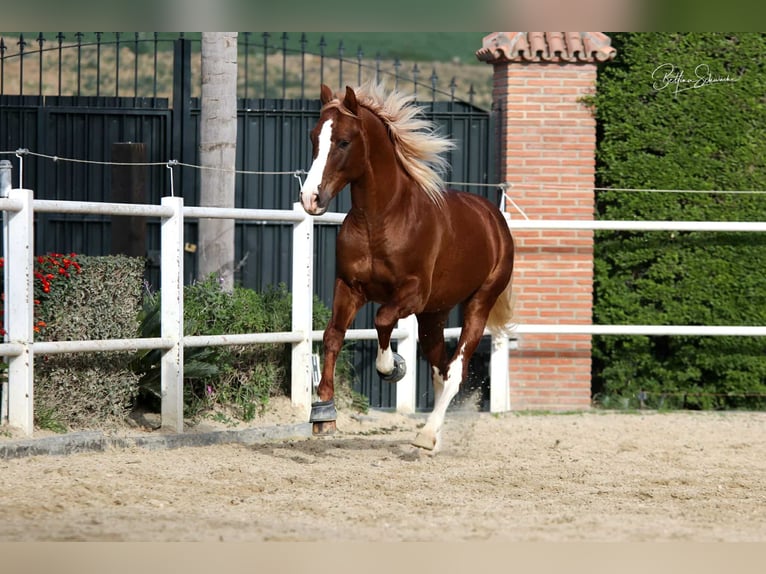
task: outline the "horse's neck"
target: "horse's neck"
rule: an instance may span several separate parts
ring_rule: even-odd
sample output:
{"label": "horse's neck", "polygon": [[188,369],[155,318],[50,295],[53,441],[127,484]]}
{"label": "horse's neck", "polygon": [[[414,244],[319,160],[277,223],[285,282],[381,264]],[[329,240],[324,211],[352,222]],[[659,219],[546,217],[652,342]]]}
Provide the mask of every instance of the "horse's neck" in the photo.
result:
{"label": "horse's neck", "polygon": [[379,170],[371,169],[363,177],[351,184],[352,207],[363,212],[371,217],[382,216],[391,211],[396,210],[398,205],[404,201],[403,191],[408,182],[396,170]]}
{"label": "horse's neck", "polygon": [[[389,214],[397,214],[409,210],[412,206],[413,181],[400,164],[392,145],[388,139],[388,135],[380,120],[376,118],[373,125],[368,128],[368,136],[367,146],[368,150],[367,165],[363,176],[351,184],[352,207],[365,213],[368,218],[376,219],[385,217]],[[371,142],[384,141],[384,144],[376,144]]]}

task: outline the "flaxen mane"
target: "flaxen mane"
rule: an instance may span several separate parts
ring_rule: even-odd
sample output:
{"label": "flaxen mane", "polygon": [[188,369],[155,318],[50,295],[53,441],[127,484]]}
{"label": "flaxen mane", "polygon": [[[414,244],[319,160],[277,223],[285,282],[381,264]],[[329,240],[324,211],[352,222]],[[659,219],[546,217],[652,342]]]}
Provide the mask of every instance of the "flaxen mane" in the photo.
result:
{"label": "flaxen mane", "polygon": [[359,104],[363,106],[383,120],[386,124],[398,157],[403,167],[423,191],[439,206],[443,203],[444,182],[442,176],[448,168],[448,162],[441,154],[456,147],[452,141],[436,133],[434,125],[423,117],[421,108],[412,104],[415,96],[393,91],[386,95],[384,85],[368,82],[354,90]]}

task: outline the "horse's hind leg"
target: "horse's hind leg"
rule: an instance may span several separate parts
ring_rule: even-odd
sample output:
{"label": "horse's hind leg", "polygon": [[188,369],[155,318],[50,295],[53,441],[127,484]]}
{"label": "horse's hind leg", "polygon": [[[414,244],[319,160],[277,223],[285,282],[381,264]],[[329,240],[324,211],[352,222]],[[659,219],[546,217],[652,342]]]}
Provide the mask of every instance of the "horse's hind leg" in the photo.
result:
{"label": "horse's hind leg", "polygon": [[[432,382],[434,390],[434,404],[438,403],[444,389],[444,378],[447,371],[447,364],[448,360],[444,338],[444,328],[447,322],[448,312],[440,312],[438,313],[422,313],[417,316],[420,347],[423,354],[431,366]],[[440,438],[437,434],[435,448],[439,446]]]}
{"label": "horse's hind leg", "polygon": [[452,400],[459,391],[460,385],[467,375],[468,364],[482,337],[488,315],[495,298],[482,297],[480,290],[466,305],[464,311],[464,322],[456,351],[445,370],[440,373],[444,376],[444,383],[443,390],[435,400],[433,409],[429,416],[425,425],[417,435],[412,445],[429,450],[437,450],[440,442],[440,435],[447,409]]}

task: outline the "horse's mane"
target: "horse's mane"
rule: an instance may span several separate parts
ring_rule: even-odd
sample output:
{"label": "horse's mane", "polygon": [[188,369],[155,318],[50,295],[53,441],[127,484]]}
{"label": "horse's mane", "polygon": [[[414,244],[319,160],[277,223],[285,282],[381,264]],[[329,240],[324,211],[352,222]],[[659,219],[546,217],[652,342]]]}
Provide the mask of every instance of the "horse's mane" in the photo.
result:
{"label": "horse's mane", "polygon": [[384,85],[373,82],[367,82],[354,90],[359,104],[380,118],[386,125],[397,155],[404,169],[433,202],[439,205],[443,204],[444,181],[442,175],[448,170],[448,161],[441,154],[454,148],[455,144],[449,139],[437,133],[434,124],[423,117],[421,108],[412,104],[416,96],[394,91],[387,94]]}

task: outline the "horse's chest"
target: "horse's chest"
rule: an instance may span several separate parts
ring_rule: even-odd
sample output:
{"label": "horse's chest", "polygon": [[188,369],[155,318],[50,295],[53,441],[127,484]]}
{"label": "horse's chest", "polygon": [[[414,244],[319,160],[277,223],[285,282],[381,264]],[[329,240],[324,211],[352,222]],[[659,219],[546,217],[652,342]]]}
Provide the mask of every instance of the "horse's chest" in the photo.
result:
{"label": "horse's chest", "polygon": [[364,249],[357,245],[349,249],[338,249],[338,271],[341,276],[353,282],[368,283],[383,283],[395,281],[398,266],[388,254],[379,250]]}
{"label": "horse's chest", "polygon": [[339,277],[351,284],[359,285],[373,300],[383,297],[390,292],[406,273],[407,248],[403,249],[399,242],[392,241],[388,238],[378,238],[363,234],[358,234],[349,239],[340,237],[337,246],[337,261]]}

